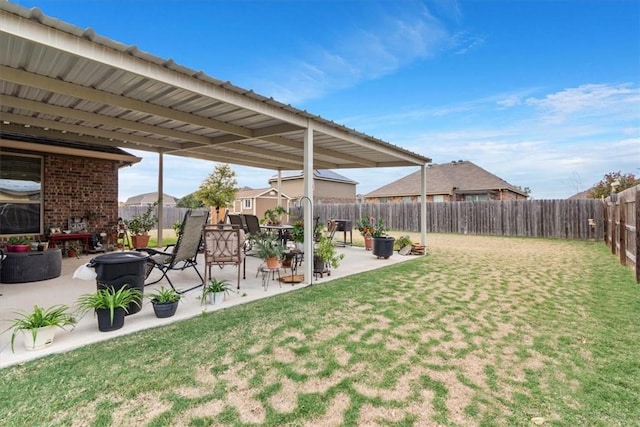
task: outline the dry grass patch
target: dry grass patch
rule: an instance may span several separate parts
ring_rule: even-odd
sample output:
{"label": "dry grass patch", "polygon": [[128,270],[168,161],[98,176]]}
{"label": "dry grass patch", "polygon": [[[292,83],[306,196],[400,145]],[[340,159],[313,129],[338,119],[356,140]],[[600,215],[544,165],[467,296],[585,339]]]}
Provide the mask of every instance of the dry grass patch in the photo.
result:
{"label": "dry grass patch", "polygon": [[[96,347],[113,351],[114,363],[95,368],[110,375],[110,392],[84,397],[72,394],[74,384],[57,385],[74,396],[72,404],[59,400],[50,412],[27,424],[78,425],[78,416],[96,425],[160,425],[199,426],[222,425],[414,425],[421,426],[530,425],[534,416],[563,425],[615,425],[619,418],[592,420],[604,410],[584,391],[598,372],[606,346],[598,346],[607,335],[594,333],[587,323],[596,321],[598,269],[610,264],[616,272],[615,260],[601,261],[599,246],[578,242],[443,235],[429,235],[428,257],[416,258],[414,262],[329,283],[217,313],[212,313],[167,330],[164,339],[150,341],[151,331]],[[11,381],[14,389],[28,388],[30,383],[20,376],[22,367],[3,371],[3,382]],[[46,378],[45,369],[57,369],[57,359],[36,363],[28,373]],[[136,341],[141,347],[120,362],[120,346],[129,346]],[[77,362],[90,371],[89,348],[78,351]],[[0,410],[0,414],[19,421],[20,407],[10,413]],[[629,334],[639,334],[625,323]]]}

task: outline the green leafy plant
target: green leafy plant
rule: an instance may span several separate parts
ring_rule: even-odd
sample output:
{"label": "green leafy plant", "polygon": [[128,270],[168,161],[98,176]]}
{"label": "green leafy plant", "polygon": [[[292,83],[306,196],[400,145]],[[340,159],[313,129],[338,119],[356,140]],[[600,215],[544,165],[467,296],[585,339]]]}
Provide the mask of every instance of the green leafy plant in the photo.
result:
{"label": "green leafy plant", "polygon": [[19,332],[29,330],[32,335],[34,342],[39,328],[50,326],[58,327],[64,330],[64,326],[74,325],[77,319],[67,312],[69,307],[65,305],[56,305],[45,309],[45,308],[34,305],[33,311],[29,312],[23,311],[17,311],[13,313],[19,316],[14,318],[9,328],[5,330],[13,329],[11,340],[11,347],[13,352],[15,337]]}
{"label": "green leafy plant", "polygon": [[157,304],[162,304],[176,302],[181,299],[181,295],[175,290],[171,288],[166,288],[162,285],[157,291],[150,294],[148,296],[152,303]]}
{"label": "green leafy plant", "polygon": [[110,320],[113,324],[114,312],[116,308],[121,308],[128,312],[128,308],[131,303],[140,306],[142,298],[142,293],[137,289],[129,288],[124,286],[117,290],[113,287],[109,287],[100,289],[95,293],[82,295],[77,299],[77,304],[81,312],[85,313],[91,310],[106,309],[110,310]]}
{"label": "green leafy plant", "polygon": [[373,225],[373,218],[371,217],[363,217],[358,220],[357,220],[355,225],[357,230],[360,232],[363,237],[370,236],[372,235],[374,230]]}
{"label": "green leafy plant", "polygon": [[173,231],[174,230],[176,234],[177,237],[182,231],[183,229],[183,222],[181,221],[177,221],[172,224]]}
{"label": "green leafy plant", "polygon": [[293,228],[291,232],[291,237],[294,242],[299,243],[303,243],[304,241],[304,223],[301,221],[296,221],[293,226]]}
{"label": "green leafy plant", "polygon": [[387,235],[387,230],[383,220],[380,217],[376,220],[373,219],[375,218],[371,218],[372,229],[371,236],[375,238],[376,237],[386,237]]}
{"label": "green leafy plant", "polygon": [[323,232],[319,237],[317,241],[315,246],[314,255],[320,259],[324,264],[329,264],[333,268],[337,268],[344,257],[344,254],[338,254],[337,250],[333,241],[329,240],[327,236]]}
{"label": "green leafy plant", "polygon": [[280,241],[277,236],[273,235],[274,234],[263,232],[255,239],[254,246],[257,256],[264,260],[265,259],[274,257],[278,259],[282,257],[285,252],[285,248]]}
{"label": "green leafy plant", "polygon": [[202,303],[204,303],[208,296],[222,292],[228,295],[232,288],[230,283],[226,280],[221,280],[214,278],[210,278],[208,283],[204,285],[203,290],[202,299]]}
{"label": "green leafy plant", "polygon": [[7,244],[12,245],[27,245],[30,243],[30,239],[26,236],[13,236],[8,239]]}
{"label": "green leafy plant", "polygon": [[270,225],[274,225],[281,224],[283,215],[288,215],[290,211],[288,211],[281,206],[279,205],[272,209],[267,209],[264,214],[263,222]]}
{"label": "green leafy plant", "polygon": [[214,206],[216,211],[216,223],[219,220],[220,208],[227,206],[232,203],[235,198],[238,191],[237,185],[236,174],[228,164],[221,164],[216,166],[213,172],[208,176],[195,193],[195,197],[203,202],[207,206]]}
{"label": "green leafy plant", "polygon": [[401,249],[404,247],[412,245],[412,241],[408,235],[403,235],[401,236],[395,240],[394,247],[397,250]]}
{"label": "green leafy plant", "polygon": [[155,214],[155,209],[157,205],[157,201],[153,204],[148,206],[147,210],[143,214],[134,216],[129,220],[124,220],[129,230],[134,234],[138,235],[142,235],[146,234],[157,224],[158,218]]}

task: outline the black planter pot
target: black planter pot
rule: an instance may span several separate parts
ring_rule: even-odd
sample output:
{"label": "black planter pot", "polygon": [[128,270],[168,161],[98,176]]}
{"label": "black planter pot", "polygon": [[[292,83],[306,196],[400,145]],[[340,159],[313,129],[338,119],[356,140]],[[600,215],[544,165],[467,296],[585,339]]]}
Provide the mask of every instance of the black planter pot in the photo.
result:
{"label": "black planter pot", "polygon": [[325,271],[326,269],[324,261],[318,257],[314,255],[314,273],[321,273]]}
{"label": "black planter pot", "polygon": [[96,313],[98,320],[98,327],[101,332],[107,332],[117,330],[123,327],[126,313],[123,308],[116,308],[114,311],[113,322],[111,322],[110,313],[110,309],[96,309]]}
{"label": "black planter pot", "polygon": [[178,305],[178,301],[173,302],[163,303],[152,303],[155,314],[157,318],[165,318],[173,316],[176,312]]}
{"label": "black planter pot", "polygon": [[379,258],[383,258],[388,259],[393,253],[393,249],[395,241],[395,238],[391,237],[373,237],[373,254]]}

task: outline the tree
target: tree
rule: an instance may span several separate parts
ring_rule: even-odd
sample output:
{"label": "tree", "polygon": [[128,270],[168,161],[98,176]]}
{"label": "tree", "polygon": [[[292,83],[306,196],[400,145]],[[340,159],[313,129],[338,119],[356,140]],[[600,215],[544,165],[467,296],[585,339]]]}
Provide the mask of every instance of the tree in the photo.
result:
{"label": "tree", "polygon": [[612,191],[612,183],[616,182],[617,183],[615,191],[620,192],[628,188],[630,188],[640,184],[640,179],[636,179],[634,175],[630,173],[624,175],[619,171],[605,174],[604,178],[590,190],[590,197],[596,199],[609,197]]}
{"label": "tree", "polygon": [[204,203],[196,197],[195,193],[191,193],[183,197],[178,201],[176,205],[177,207],[194,209],[204,207]]}
{"label": "tree", "polygon": [[228,164],[216,165],[213,172],[208,176],[195,193],[196,198],[200,200],[207,206],[215,206],[216,210],[216,222],[219,222],[219,213],[220,207],[226,207],[234,200],[238,190],[237,185],[236,174]]}

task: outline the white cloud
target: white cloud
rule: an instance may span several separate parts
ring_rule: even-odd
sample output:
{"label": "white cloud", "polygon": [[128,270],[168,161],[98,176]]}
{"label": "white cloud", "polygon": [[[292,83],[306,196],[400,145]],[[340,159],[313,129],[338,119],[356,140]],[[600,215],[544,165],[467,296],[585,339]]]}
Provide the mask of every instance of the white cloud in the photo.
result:
{"label": "white cloud", "polygon": [[384,10],[388,14],[379,16],[377,20],[368,21],[368,26],[344,31],[332,44],[323,46],[311,43],[306,47],[305,52],[295,58],[278,58],[270,68],[263,69],[260,78],[249,84],[259,92],[275,98],[284,103],[298,104],[305,100],[320,97],[329,92],[346,88],[367,80],[372,80],[391,73],[408,64],[436,53],[442,49],[449,48],[459,43],[454,36],[450,35],[445,26],[420,3],[406,3],[401,12],[395,13],[390,10]]}
{"label": "white cloud", "polygon": [[638,106],[640,102],[640,88],[636,88],[628,84],[586,84],[575,88],[571,88],[549,94],[543,98],[530,98],[526,100],[527,105],[535,107],[550,121],[559,122],[570,119],[591,117],[600,118],[604,116],[609,120],[615,115],[621,115],[623,119],[638,117]]}

